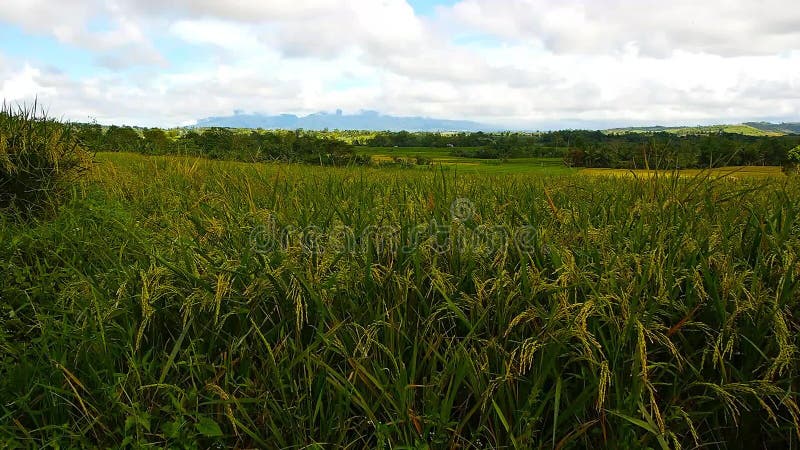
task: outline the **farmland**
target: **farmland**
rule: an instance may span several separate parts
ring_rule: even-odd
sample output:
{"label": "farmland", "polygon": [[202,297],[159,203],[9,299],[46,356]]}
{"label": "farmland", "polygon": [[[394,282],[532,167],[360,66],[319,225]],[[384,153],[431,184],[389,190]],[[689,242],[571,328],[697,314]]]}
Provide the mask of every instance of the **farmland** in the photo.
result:
{"label": "farmland", "polygon": [[[697,448],[796,448],[799,442],[800,228],[800,187],[791,176],[721,178],[700,172],[680,176],[604,176],[536,161],[457,161],[419,150],[439,163],[424,167],[314,167],[300,164],[248,163],[188,157],[100,153],[90,173],[73,186],[57,215],[21,223],[4,214],[0,225],[0,447],[163,447],[214,448]],[[373,157],[393,151],[371,149]]]}
{"label": "farmland", "polygon": [[730,180],[747,179],[783,178],[783,174],[780,167],[770,166],[741,166],[737,167],[731,166],[703,170],[699,169],[688,169],[668,171],[666,170],[628,170],[616,169],[594,168],[581,169],[580,173],[584,175],[602,176],[645,177],[652,177],[677,175],[683,177],[692,177],[725,178]]}
{"label": "farmland", "polygon": [[[729,166],[710,169],[655,170],[637,169],[579,168],[566,167],[562,158],[515,157],[503,160],[484,158],[467,158],[453,155],[451,149],[424,147],[394,148],[390,147],[368,147],[357,149],[357,154],[370,157],[373,162],[388,164],[398,161],[406,162],[410,165],[414,165],[418,158],[425,158],[427,165],[432,165],[439,169],[453,170],[463,173],[494,174],[534,174],[555,175],[576,174],[598,176],[622,176],[643,177],[679,175],[685,177],[707,177],[736,179],[743,178],[783,178],[782,168],[775,166]],[[466,150],[476,150],[476,148],[468,148]]]}
{"label": "farmland", "polygon": [[[452,149],[427,147],[406,147],[402,148],[384,147],[361,147],[356,150],[357,154],[369,157],[373,163],[388,165],[396,162],[405,163],[409,165],[419,165],[420,160],[424,161],[423,165],[431,165],[441,169],[455,170],[466,173],[484,173],[495,174],[518,173],[538,173],[551,175],[577,172],[565,166],[562,158],[550,158],[520,157],[501,160],[494,158],[468,158],[452,155]],[[478,149],[469,147],[461,149],[467,151],[473,151]]]}

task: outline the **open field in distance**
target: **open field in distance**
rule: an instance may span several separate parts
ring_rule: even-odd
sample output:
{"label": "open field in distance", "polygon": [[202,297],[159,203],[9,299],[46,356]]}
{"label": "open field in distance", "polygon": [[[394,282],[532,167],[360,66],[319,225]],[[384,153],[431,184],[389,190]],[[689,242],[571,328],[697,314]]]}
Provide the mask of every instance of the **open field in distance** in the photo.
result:
{"label": "open field in distance", "polygon": [[677,171],[634,169],[635,170],[619,169],[593,168],[586,168],[580,169],[580,173],[586,175],[611,176],[651,177],[656,176],[668,176],[676,174],[686,177],[700,177],[707,176],[715,178],[728,178],[732,179],[747,178],[775,178],[780,179],[785,177],[781,167],[771,166],[734,166],[709,169],[682,169]]}

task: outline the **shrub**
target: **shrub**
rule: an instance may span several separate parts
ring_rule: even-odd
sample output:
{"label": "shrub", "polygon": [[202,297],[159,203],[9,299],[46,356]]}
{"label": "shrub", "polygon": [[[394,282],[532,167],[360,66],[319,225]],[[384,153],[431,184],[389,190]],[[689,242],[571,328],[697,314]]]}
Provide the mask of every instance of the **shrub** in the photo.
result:
{"label": "shrub", "polygon": [[417,165],[432,165],[433,163],[432,159],[424,156],[416,156],[415,161]]}
{"label": "shrub", "polygon": [[787,157],[783,165],[783,170],[785,174],[790,175],[797,175],[800,171],[800,145],[788,151]]}
{"label": "shrub", "polygon": [[91,162],[91,156],[81,144],[72,126],[48,118],[46,114],[35,102],[33,106],[13,106],[3,103],[0,113],[0,210],[25,217],[45,215],[54,211],[63,199],[69,185],[86,170]]}

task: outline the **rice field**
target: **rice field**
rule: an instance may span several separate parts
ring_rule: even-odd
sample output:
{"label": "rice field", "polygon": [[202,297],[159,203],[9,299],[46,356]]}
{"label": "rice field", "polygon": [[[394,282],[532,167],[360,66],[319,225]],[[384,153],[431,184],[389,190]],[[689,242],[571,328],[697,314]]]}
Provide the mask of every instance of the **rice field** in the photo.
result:
{"label": "rice field", "polygon": [[800,356],[800,186],[788,177],[585,177],[587,171],[469,172],[458,169],[332,168],[103,153],[88,179],[76,185],[56,217],[25,224],[0,220],[0,448],[404,448],[408,449],[727,448],[798,448],[800,444]]}
{"label": "rice field", "polygon": [[[515,157],[504,160],[484,158],[471,158],[451,155],[452,148],[414,147],[357,147],[356,153],[360,155],[369,156],[373,164],[390,163],[396,160],[405,161],[412,165],[416,164],[416,158],[424,158],[438,170],[442,168],[470,174],[508,174],[512,173],[527,174],[544,174],[549,175],[573,173],[578,170],[564,166],[563,158]],[[479,147],[462,147],[455,149],[462,151],[477,151]],[[423,165],[421,168],[430,168]]]}
{"label": "rice field", "polygon": [[681,176],[688,177],[696,177],[727,178],[733,180],[745,178],[770,178],[774,177],[779,179],[784,177],[781,167],[773,166],[735,166],[731,167],[722,167],[703,170],[697,169],[683,169],[675,171],[634,169],[634,170],[599,168],[588,168],[580,169],[580,174],[596,176],[637,177],[671,176],[676,173]]}

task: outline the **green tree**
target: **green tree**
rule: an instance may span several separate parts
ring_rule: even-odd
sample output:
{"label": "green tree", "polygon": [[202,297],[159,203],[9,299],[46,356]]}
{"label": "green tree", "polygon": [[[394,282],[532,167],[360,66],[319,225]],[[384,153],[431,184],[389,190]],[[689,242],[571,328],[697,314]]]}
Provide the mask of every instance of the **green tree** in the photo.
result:
{"label": "green tree", "polygon": [[141,151],[142,138],[139,135],[133,128],[126,126],[121,127],[112,125],[107,130],[104,137],[104,149],[108,151],[121,151],[130,152]]}
{"label": "green tree", "polygon": [[198,143],[205,156],[212,158],[223,158],[231,153],[233,145],[233,131],[228,128],[214,127],[203,131],[200,135]]}
{"label": "green tree", "polygon": [[104,139],[102,126],[94,122],[87,124],[78,124],[74,125],[77,136],[81,143],[87,150],[96,152],[97,151],[102,150]]}
{"label": "green tree", "polygon": [[792,149],[788,152],[786,160],[783,166],[784,173],[788,175],[797,175],[800,171],[800,144]]}
{"label": "green tree", "polygon": [[143,131],[144,143],[145,152],[152,154],[167,154],[171,148],[171,141],[167,135],[163,130],[156,128],[151,128]]}

